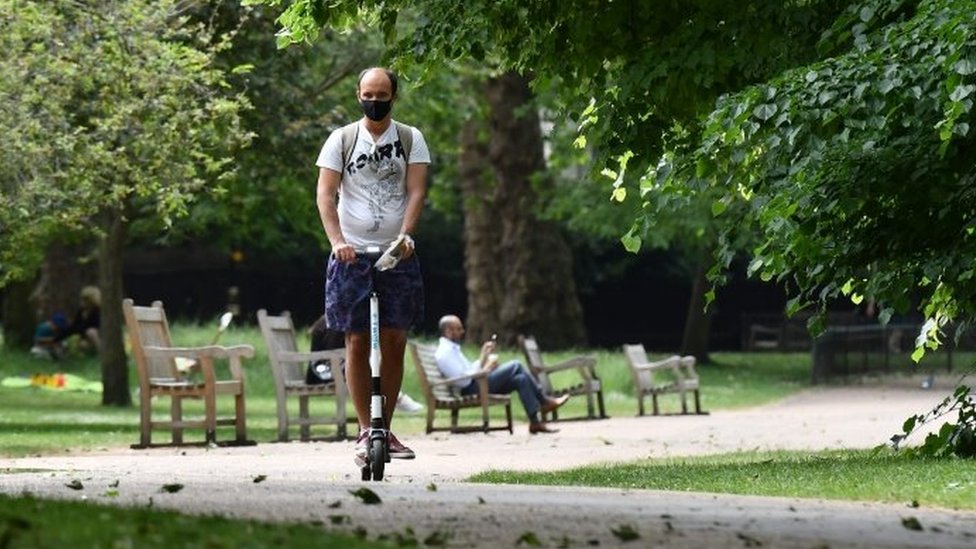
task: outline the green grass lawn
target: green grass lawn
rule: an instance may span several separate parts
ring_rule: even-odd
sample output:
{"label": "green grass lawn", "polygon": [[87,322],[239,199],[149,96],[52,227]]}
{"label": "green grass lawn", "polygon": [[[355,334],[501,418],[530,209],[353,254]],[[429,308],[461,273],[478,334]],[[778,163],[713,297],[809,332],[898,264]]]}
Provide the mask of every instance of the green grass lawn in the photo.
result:
{"label": "green grass lawn", "polygon": [[[127,446],[138,441],[138,407],[121,408],[102,406],[100,394],[29,388],[0,388],[0,455],[9,457],[83,451],[102,448]],[[809,386],[810,361],[807,353],[774,354],[714,353],[713,364],[698,366],[702,387],[702,404],[705,410],[741,408],[770,402]],[[256,357],[245,360],[248,437],[260,443],[276,440],[277,425],[273,381],[264,343],[257,327],[231,327],[221,338],[224,345],[247,343],[255,347]],[[617,350],[584,349],[544,354],[551,365],[574,354],[588,354],[597,357],[597,371],[603,383],[607,413],[611,416],[632,416],[638,413],[630,373],[622,353]],[[38,359],[26,353],[0,349],[0,378],[62,372],[77,374],[91,380],[100,381],[100,365],[94,357],[74,355],[57,362]],[[187,346],[208,344],[213,336],[213,327],[178,323],[171,326],[174,343]],[[397,432],[408,435],[424,432],[425,422],[423,415],[398,414],[393,423]],[[403,389],[418,401],[423,401],[413,362],[407,357]],[[585,414],[585,398],[574,398],[561,411],[565,418]],[[550,376],[556,388],[577,383],[580,378],[573,370]],[[661,398],[662,412],[680,412],[679,399],[675,394]],[[187,417],[202,414],[202,402],[185,402],[184,411]],[[462,412],[462,421],[480,424],[480,410],[470,409]],[[168,399],[157,399],[153,416],[164,417],[168,414]],[[524,359],[515,348],[501,351],[501,360]],[[137,373],[130,363],[129,380],[136,405]],[[189,429],[184,436],[187,441],[204,439],[202,431]],[[232,427],[221,427],[217,439],[229,440],[233,435]],[[168,442],[166,431],[155,431],[153,442]],[[517,421],[526,421],[521,407],[517,404],[512,408]],[[313,435],[330,436],[336,432],[323,425]],[[230,410],[231,402],[226,398],[218,403],[220,409]],[[300,348],[308,348],[304,330],[300,330]],[[472,357],[478,353],[475,345],[468,345],[465,351]],[[493,419],[503,421],[503,410],[495,409]],[[446,420],[445,414],[436,420],[442,425]],[[355,415],[350,405],[347,414]]]}
{"label": "green grass lawn", "polygon": [[[894,502],[972,510],[976,508],[976,462],[961,460],[925,460],[879,452],[743,453],[704,457],[642,461],[611,467],[598,466],[544,473],[494,472],[477,475],[473,481],[594,486]],[[133,545],[152,547],[185,544],[185,531],[209,532],[197,545],[214,547],[297,546],[312,540],[317,547],[363,547],[362,540],[322,533],[322,525],[290,525],[282,529],[255,522],[183,516],[167,512],[165,520],[159,520],[160,510],[106,508],[83,503],[38,501],[32,498],[0,496],[0,539],[12,541],[11,547],[55,547],[82,540],[89,546],[115,546],[119,540],[131,540]],[[100,394],[0,387],[0,456],[51,455],[130,445],[138,440],[138,408],[102,407]],[[702,406],[709,411],[749,407],[769,403],[810,386],[810,355],[806,353],[713,353],[713,363],[698,366],[702,389]],[[256,327],[232,327],[223,337],[222,344],[254,344],[257,357],[245,361],[248,437],[260,443],[276,439],[276,417],[272,378],[263,341]],[[638,413],[629,371],[620,350],[587,349],[544,354],[548,364],[576,354],[595,355],[609,416],[626,417]],[[0,377],[71,372],[97,381],[100,377],[99,363],[94,357],[74,356],[58,362],[39,360],[24,353],[0,349]],[[182,345],[209,344],[213,327],[178,324],[172,326],[174,341]],[[399,415],[393,427],[405,434],[424,432],[424,417]],[[407,359],[404,390],[422,401],[413,364]],[[585,413],[585,399],[577,398],[567,403],[566,417]],[[556,387],[575,383],[577,375],[570,371],[552,376]],[[662,398],[662,411],[671,413],[681,409],[676,395]],[[522,357],[515,349],[502,350],[502,360]],[[469,411],[461,416],[477,424],[479,411]],[[134,366],[130,365],[130,382],[135,398],[136,376]],[[202,433],[187,431],[186,440],[202,440]],[[166,401],[156,404],[159,414],[168,412]],[[464,351],[474,357],[478,349],[469,344]],[[230,439],[232,430],[217,433],[219,438]],[[154,441],[165,442],[165,433],[157,432]],[[192,401],[184,407],[187,414],[195,413]],[[515,406],[516,419],[524,421],[520,407]],[[53,520],[64,528],[45,528]],[[332,431],[324,428],[319,435],[331,435]]]}
{"label": "green grass lawn", "polygon": [[85,547],[191,548],[224,549],[283,547],[313,547],[327,549],[393,547],[393,544],[340,533],[323,533],[322,524],[274,524],[212,516],[201,517],[154,509],[123,508],[79,502],[37,499],[32,497],[11,497],[0,494],[0,546],[7,548],[52,548]]}
{"label": "green grass lawn", "polygon": [[478,474],[470,480],[474,482],[605,487],[830,499],[895,503],[976,511],[976,460],[912,458],[883,449],[873,451],[777,452],[746,452],[713,456],[646,460],[615,466],[591,466],[552,472],[528,472],[494,471]]}

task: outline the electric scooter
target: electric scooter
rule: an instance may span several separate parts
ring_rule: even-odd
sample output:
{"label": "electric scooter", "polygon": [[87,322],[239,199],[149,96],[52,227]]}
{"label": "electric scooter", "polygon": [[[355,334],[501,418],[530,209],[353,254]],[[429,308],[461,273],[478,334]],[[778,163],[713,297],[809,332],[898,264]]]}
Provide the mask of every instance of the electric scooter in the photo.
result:
{"label": "electric scooter", "polygon": [[[388,427],[385,422],[383,413],[385,400],[381,390],[381,358],[380,343],[379,300],[374,281],[373,290],[370,294],[370,310],[369,319],[370,347],[369,362],[371,375],[370,418],[366,463],[361,467],[362,480],[382,481],[386,463],[390,462]],[[373,271],[384,271],[393,268],[399,261],[402,256],[405,237],[401,236],[392,243],[381,256],[379,247],[368,247],[364,256],[371,261],[376,257],[372,267]]]}

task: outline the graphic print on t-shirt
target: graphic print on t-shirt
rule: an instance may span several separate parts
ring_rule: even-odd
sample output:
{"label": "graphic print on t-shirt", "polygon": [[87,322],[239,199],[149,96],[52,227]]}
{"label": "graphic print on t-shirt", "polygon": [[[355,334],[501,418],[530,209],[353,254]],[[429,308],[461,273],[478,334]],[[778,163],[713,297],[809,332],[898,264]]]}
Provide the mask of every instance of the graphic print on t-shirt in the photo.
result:
{"label": "graphic print on t-shirt", "polygon": [[360,173],[360,181],[364,181],[365,190],[368,197],[369,207],[374,224],[366,231],[371,233],[379,230],[385,217],[386,206],[402,202],[405,198],[405,188],[401,183],[401,165],[395,158],[404,158],[405,164],[404,152],[401,143],[398,139],[395,143],[374,147],[370,153],[362,154],[347,165],[347,171],[349,175]]}

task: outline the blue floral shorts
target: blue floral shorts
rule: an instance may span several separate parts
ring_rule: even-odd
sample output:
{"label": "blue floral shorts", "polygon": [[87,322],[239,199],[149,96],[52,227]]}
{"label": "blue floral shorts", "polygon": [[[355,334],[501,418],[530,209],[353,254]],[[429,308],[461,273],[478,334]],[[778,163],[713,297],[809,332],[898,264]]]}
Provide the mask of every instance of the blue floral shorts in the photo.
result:
{"label": "blue floral shorts", "polygon": [[374,287],[378,294],[380,307],[380,325],[387,328],[408,329],[422,320],[424,309],[424,291],[419,262],[416,254],[387,271],[375,271],[372,267],[373,261],[358,256],[354,262],[346,263],[338,261],[330,254],[327,269],[325,288],[325,300],[326,322],[329,329],[347,332],[367,332],[369,324],[369,296]]}

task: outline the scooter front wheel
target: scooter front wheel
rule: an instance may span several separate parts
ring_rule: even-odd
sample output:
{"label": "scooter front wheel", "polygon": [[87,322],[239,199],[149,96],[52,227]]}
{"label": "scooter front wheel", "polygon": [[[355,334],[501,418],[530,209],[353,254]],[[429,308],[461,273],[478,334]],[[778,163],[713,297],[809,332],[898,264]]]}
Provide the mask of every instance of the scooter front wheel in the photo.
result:
{"label": "scooter front wheel", "polygon": [[370,463],[369,465],[372,470],[372,476],[374,481],[379,481],[383,480],[385,465],[387,458],[387,448],[386,441],[381,438],[371,440],[369,452]]}

